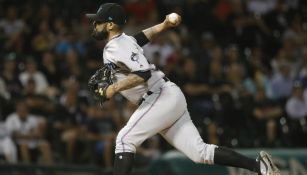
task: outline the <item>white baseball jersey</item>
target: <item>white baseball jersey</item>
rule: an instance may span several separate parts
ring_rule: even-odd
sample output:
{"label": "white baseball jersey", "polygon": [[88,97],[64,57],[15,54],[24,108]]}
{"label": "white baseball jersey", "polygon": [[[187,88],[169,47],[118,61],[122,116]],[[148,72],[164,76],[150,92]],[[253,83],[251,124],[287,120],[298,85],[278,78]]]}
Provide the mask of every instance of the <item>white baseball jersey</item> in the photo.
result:
{"label": "white baseball jersey", "polygon": [[144,93],[153,88],[156,84],[158,80],[165,76],[164,73],[156,69],[155,65],[149,63],[145,57],[143,53],[143,49],[139,46],[134,38],[123,33],[122,33],[109,41],[106,45],[104,49],[103,56],[105,64],[111,63],[115,64],[118,68],[114,74],[113,82],[116,82],[126,78],[129,73],[139,71],[146,71],[150,70],[152,75],[150,79],[146,83],[142,84],[130,89],[121,92],[121,94],[134,104],[137,104],[140,99]]}
{"label": "white baseball jersey", "polygon": [[[17,132],[21,134],[28,134],[32,132],[32,130],[38,127],[38,121],[37,117],[33,116],[34,115],[29,115],[25,121],[22,121],[18,115],[17,113],[11,113],[7,118],[5,124],[8,131],[11,135],[13,132]],[[18,139],[16,142],[19,144],[25,143],[26,145],[27,143],[30,148],[34,148],[37,147],[38,140],[34,139],[29,140],[31,139],[26,140],[22,139]]]}
{"label": "white baseball jersey", "polygon": [[[136,39],[123,33],[112,39],[106,44],[103,55],[105,64],[112,64],[116,66],[116,70],[114,73],[114,81],[119,81],[126,78],[129,73],[137,71],[151,71],[151,77],[144,83],[133,88],[121,92],[127,99],[136,104],[143,98],[142,102],[130,118],[125,127],[121,129],[116,138],[116,144],[115,153],[126,152],[136,152],[136,147],[140,145],[146,139],[158,133],[162,135],[168,142],[184,153],[195,162],[213,164],[214,152],[216,146],[204,143],[199,134],[190,117],[184,95],[177,85],[164,79],[165,74],[156,69],[154,65],[149,63],[143,54],[143,49],[137,43]],[[147,91],[153,92],[148,95]]]}

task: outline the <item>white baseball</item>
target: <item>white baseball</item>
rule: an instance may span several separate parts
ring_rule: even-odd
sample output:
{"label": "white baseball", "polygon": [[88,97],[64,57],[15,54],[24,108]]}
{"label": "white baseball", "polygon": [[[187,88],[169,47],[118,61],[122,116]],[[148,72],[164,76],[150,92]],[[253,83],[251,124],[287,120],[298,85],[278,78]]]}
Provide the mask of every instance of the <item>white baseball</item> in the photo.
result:
{"label": "white baseball", "polygon": [[178,14],[174,13],[171,13],[169,16],[169,21],[174,24],[175,24],[178,19]]}

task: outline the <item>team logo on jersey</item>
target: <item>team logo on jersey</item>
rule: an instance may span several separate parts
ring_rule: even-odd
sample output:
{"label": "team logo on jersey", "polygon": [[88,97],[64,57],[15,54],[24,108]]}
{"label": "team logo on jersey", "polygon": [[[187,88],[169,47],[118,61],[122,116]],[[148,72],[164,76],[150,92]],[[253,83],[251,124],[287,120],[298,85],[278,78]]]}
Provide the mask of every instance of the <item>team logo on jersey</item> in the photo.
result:
{"label": "team logo on jersey", "polygon": [[143,66],[139,61],[139,57],[137,53],[132,52],[131,57],[130,57],[132,61],[138,62],[137,63],[141,66],[139,67],[143,67]]}

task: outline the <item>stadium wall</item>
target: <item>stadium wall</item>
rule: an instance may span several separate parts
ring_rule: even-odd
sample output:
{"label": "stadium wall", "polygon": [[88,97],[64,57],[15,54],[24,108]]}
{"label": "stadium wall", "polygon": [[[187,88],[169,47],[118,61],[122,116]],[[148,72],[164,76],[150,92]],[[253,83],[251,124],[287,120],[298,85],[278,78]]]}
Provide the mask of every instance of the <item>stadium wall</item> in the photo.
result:
{"label": "stadium wall", "polygon": [[[152,162],[150,170],[150,175],[255,175],[255,174],[242,169],[228,167],[228,168],[220,166],[215,166],[196,164],[191,161],[186,157],[182,154],[176,151],[170,151],[158,159]],[[276,149],[272,150],[265,150],[271,153],[276,163],[280,169],[282,175],[307,175],[307,149]],[[257,155],[260,150],[252,149],[246,150],[236,150],[243,154],[252,157],[257,157]]]}

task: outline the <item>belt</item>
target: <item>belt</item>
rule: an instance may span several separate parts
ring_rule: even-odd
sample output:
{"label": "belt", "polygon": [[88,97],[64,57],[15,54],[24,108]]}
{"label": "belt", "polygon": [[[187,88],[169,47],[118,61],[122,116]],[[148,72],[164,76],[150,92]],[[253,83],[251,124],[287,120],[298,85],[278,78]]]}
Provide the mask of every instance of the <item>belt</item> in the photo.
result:
{"label": "belt", "polygon": [[[138,105],[140,106],[143,102],[145,99],[146,98],[142,97],[139,102]],[[146,92],[146,95],[149,96],[152,94],[153,94],[153,92],[149,90],[149,91]],[[164,76],[162,79],[166,82],[171,81],[166,77]]]}

